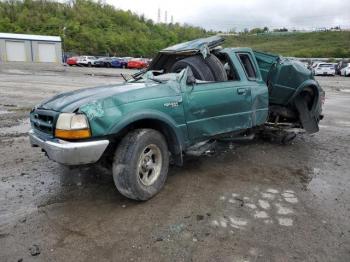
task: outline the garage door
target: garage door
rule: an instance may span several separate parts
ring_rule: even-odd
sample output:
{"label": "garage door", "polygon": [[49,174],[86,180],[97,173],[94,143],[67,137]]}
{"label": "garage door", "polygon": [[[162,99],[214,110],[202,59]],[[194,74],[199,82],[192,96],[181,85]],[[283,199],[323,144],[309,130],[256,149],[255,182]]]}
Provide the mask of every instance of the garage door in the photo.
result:
{"label": "garage door", "polygon": [[16,61],[21,62],[26,61],[25,43],[20,41],[6,41],[6,53],[7,61]]}
{"label": "garage door", "polygon": [[40,43],[38,44],[39,54],[39,62],[56,62],[56,53],[55,44]]}

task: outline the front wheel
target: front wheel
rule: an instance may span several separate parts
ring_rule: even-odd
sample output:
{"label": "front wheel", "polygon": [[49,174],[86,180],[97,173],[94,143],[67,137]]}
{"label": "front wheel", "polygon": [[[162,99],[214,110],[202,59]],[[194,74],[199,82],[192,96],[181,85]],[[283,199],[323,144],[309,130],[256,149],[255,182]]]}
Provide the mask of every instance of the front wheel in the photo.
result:
{"label": "front wheel", "polygon": [[163,135],[157,131],[152,129],[136,129],[125,136],[119,145],[115,153],[113,163],[113,176],[115,184],[119,192],[125,196],[132,199],[145,201],[151,198],[159,192],[163,187],[167,177],[169,162],[169,154],[166,141]]}

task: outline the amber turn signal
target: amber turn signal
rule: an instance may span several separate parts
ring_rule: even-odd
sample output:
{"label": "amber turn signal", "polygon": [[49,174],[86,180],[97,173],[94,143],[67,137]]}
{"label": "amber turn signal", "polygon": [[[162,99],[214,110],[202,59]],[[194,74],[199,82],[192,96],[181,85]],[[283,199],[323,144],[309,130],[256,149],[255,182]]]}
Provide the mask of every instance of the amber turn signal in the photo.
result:
{"label": "amber turn signal", "polygon": [[55,131],[55,136],[56,138],[67,139],[82,139],[91,137],[91,134],[89,129],[68,130],[57,129]]}

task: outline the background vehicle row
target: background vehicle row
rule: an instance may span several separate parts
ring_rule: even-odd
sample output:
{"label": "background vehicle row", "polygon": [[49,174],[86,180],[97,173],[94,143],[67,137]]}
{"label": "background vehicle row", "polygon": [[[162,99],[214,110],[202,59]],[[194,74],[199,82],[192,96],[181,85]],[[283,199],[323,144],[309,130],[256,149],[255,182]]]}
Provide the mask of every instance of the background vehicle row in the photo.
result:
{"label": "background vehicle row", "polygon": [[117,57],[106,57],[84,56],[72,56],[67,59],[66,63],[70,66],[79,66],[96,67],[119,68],[142,69],[148,67],[150,61],[149,59],[141,58],[137,58],[127,57],[123,58]]}

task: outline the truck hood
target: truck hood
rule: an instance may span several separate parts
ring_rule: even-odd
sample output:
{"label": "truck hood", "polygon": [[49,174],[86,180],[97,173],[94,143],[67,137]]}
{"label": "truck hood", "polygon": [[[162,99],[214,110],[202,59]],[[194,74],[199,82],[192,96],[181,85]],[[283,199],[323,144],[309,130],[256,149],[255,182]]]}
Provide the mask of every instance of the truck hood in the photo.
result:
{"label": "truck hood", "polygon": [[[112,99],[114,105],[143,100],[151,98],[155,98],[169,95],[169,88],[165,88],[170,85],[166,83],[161,84],[152,82],[136,82],[132,83],[126,83],[114,85],[108,85],[82,89],[59,94],[43,102],[35,108],[51,110],[59,112],[76,112],[80,107],[94,102],[108,99]],[[150,90],[145,91],[146,87]],[[172,93],[175,93],[174,87]]]}

